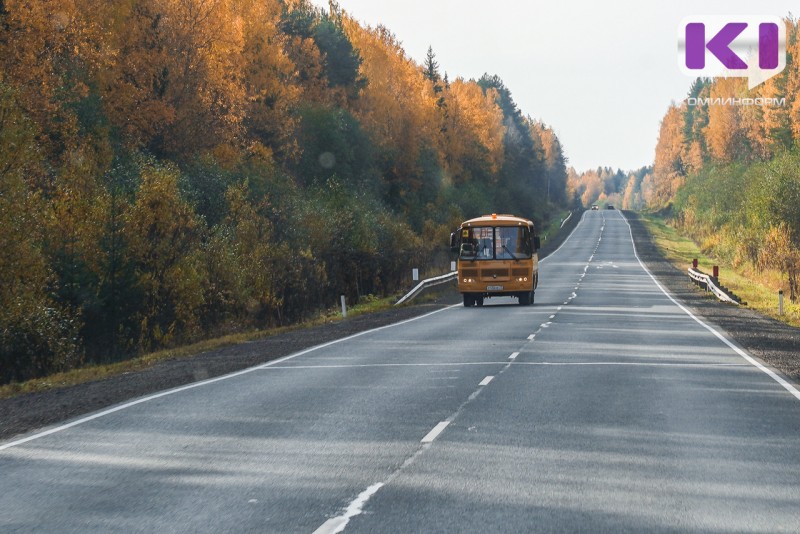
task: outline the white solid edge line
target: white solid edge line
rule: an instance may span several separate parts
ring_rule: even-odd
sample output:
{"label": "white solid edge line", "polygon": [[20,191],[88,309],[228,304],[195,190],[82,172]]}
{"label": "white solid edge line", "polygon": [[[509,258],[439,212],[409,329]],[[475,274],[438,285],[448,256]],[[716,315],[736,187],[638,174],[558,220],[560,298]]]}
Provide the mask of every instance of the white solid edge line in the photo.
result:
{"label": "white solid edge line", "polygon": [[479,386],[485,386],[487,385],[493,380],[494,376],[486,376],[479,384]]}
{"label": "white solid edge line", "polygon": [[192,389],[233,378],[270,367],[323,348],[371,333],[413,322],[459,306],[458,303],[423,315],[358,333],[309,348],[273,361],[217,377],[171,389],[130,401],[59,426],[13,441],[0,445],[1,451],[60,432],[143,403]]}
{"label": "white solid edge line", "polygon": [[632,228],[624,215],[619,210],[617,212],[628,227],[635,257],[640,265],[666,297],[670,300],[680,309],[695,321],[714,335],[732,350],[751,364],[766,374],[780,385],[796,398],[800,401],[800,392],[792,385],[774,372],[757,361],[715,329],[701,320],[669,294],[669,293],[658,281],[642,261],[638,255],[632,233]]}
{"label": "white solid edge line", "polygon": [[449,421],[442,421],[435,426],[426,436],[422,438],[421,443],[430,443],[434,441],[449,424]]}

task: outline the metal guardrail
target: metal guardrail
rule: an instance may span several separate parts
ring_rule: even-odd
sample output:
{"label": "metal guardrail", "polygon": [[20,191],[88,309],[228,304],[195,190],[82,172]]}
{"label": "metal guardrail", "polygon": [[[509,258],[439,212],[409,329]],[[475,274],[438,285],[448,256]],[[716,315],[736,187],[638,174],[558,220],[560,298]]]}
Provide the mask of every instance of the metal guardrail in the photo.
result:
{"label": "metal guardrail", "polygon": [[422,291],[427,288],[442,284],[456,280],[458,273],[455,271],[443,275],[423,280],[408,293],[395,303],[396,306],[414,298]]}
{"label": "metal guardrail", "polygon": [[712,292],[719,300],[739,305],[740,301],[730,295],[722,288],[718,284],[718,280],[714,278],[714,277],[690,267],[688,271],[689,276],[698,286],[702,287],[707,291]]}

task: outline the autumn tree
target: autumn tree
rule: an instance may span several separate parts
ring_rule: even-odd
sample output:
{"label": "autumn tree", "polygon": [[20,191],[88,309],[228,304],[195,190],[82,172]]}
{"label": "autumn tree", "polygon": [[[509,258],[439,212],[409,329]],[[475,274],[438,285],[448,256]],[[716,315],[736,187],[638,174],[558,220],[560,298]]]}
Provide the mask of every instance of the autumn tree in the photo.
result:
{"label": "autumn tree", "polygon": [[273,154],[282,159],[290,159],[297,156],[299,148],[293,137],[296,125],[294,111],[302,96],[303,90],[296,78],[297,67],[286,50],[287,36],[280,31],[279,26],[282,8],[278,0],[248,0],[242,2],[242,19],[243,47],[241,57],[244,66],[241,80],[245,96],[244,108],[245,114],[244,124],[249,137],[250,148],[271,159]]}
{"label": "autumn tree", "polygon": [[792,238],[792,234],[785,223],[771,227],[767,232],[759,256],[759,260],[761,268],[775,268],[786,274],[789,290],[789,298],[792,303],[796,303],[800,297],[800,250],[797,246],[797,242]]}
{"label": "autumn tree", "polygon": [[51,371],[69,369],[81,359],[80,342],[78,337],[79,323],[76,316],[56,302],[47,291],[55,281],[42,249],[45,233],[45,201],[27,181],[27,177],[38,172],[40,153],[35,139],[36,130],[30,119],[26,117],[16,100],[15,91],[0,83],[0,300],[3,304],[0,308],[0,381],[23,380],[39,376]]}
{"label": "autumn tree", "polygon": [[537,137],[541,145],[544,152],[544,158],[547,188],[547,201],[562,204],[566,202],[566,177],[567,179],[566,167],[567,159],[564,153],[560,142],[552,128],[549,127],[540,122],[532,120],[528,117],[528,123],[531,130],[531,135]]}
{"label": "autumn tree", "polygon": [[[710,155],[717,161],[725,163],[733,161],[738,154],[745,153],[747,146],[743,128],[740,106],[726,105],[714,105],[709,107],[709,115],[708,124],[704,130]],[[712,85],[710,95],[711,99],[743,98],[746,94],[746,81],[742,78],[720,78]]]}
{"label": "autumn tree", "polygon": [[233,317],[237,322],[248,321],[259,326],[271,323],[280,317],[280,311],[285,303],[280,297],[281,290],[280,286],[287,278],[300,275],[279,262],[291,256],[293,252],[275,241],[271,223],[249,198],[250,194],[248,183],[230,185],[225,194],[229,209],[225,220],[215,227],[210,238],[203,246],[208,279],[203,306],[205,312],[202,319],[209,327],[225,323]]}
{"label": "autumn tree", "polygon": [[644,167],[628,174],[627,180],[622,197],[622,209],[639,210],[645,207],[645,200],[642,191],[642,186],[644,179],[649,171],[649,167]]}
{"label": "autumn tree", "polygon": [[594,170],[585,173],[580,177],[583,185],[583,191],[580,198],[583,206],[587,207],[597,202],[604,193],[604,186],[602,178],[598,172]]}
{"label": "autumn tree", "polygon": [[345,34],[341,17],[334,12],[330,15],[304,1],[284,6],[279,28],[286,34],[285,49],[298,68],[298,72],[304,91],[304,96],[319,103],[342,106],[358,96],[359,90],[363,88],[366,82],[360,73],[361,57]]}
{"label": "autumn tree", "polygon": [[792,140],[796,146],[800,140],[800,98],[796,97],[800,89],[800,20],[794,19],[790,17],[785,20],[787,27],[787,65],[776,81],[776,96],[786,98],[786,106],[775,106],[781,108],[768,110],[777,116],[769,122],[775,126],[777,135],[776,140],[786,147],[792,146],[787,135],[784,111],[788,111]]}
{"label": "autumn tree", "polygon": [[[790,106],[780,106],[770,105],[761,108],[762,123],[758,133],[763,136],[757,140],[757,146],[762,147],[762,156],[769,157],[791,147],[793,143],[792,123],[790,117]],[[758,88],[759,94],[762,98],[779,99],[787,96],[787,74],[781,74],[766,81]]]}
{"label": "autumn tree", "polygon": [[685,166],[682,158],[683,148],[684,115],[679,107],[671,105],[662,121],[656,148],[653,172],[653,189],[651,200],[656,205],[664,205],[669,202],[682,183],[685,176]]}
{"label": "autumn tree", "polygon": [[78,77],[76,71],[80,63],[86,63],[94,59],[94,52],[100,43],[99,35],[84,15],[90,8],[78,0],[61,0],[57,2],[30,2],[19,0],[12,0],[4,3],[0,33],[0,70],[3,82],[18,89],[18,104],[26,114],[40,129],[40,135],[49,136],[49,142],[42,147],[52,157],[57,157],[68,148],[64,145],[71,140],[76,128],[75,118],[68,106],[88,90],[84,78]]}
{"label": "autumn tree", "polygon": [[384,160],[381,164],[388,198],[401,204],[425,186],[421,161],[426,148],[435,145],[433,141],[439,129],[434,95],[426,89],[427,81],[416,64],[408,58],[393,34],[382,26],[372,29],[363,28],[351,19],[344,18],[344,31],[362,56],[361,74],[369,81],[355,105],[356,115],[381,147]]}
{"label": "autumn tree", "polygon": [[504,156],[504,143],[505,130],[503,113],[497,103],[497,93],[492,89],[485,91],[476,83],[459,78],[454,81],[444,93],[447,99],[447,114],[444,118],[445,130],[442,137],[445,169],[453,183],[463,183],[472,181],[489,182],[501,169]]}
{"label": "autumn tree", "polygon": [[116,125],[120,124],[134,143],[146,146],[158,154],[171,154],[205,150],[233,141],[240,133],[245,97],[244,87],[239,81],[243,77],[244,19],[245,13],[235,9],[247,7],[247,2],[235,3],[231,0],[135,0],[119,6],[113,22],[121,29],[114,44],[119,51],[104,77],[108,92],[107,111]]}
{"label": "autumn tree", "polygon": [[178,173],[174,168],[153,164],[147,164],[143,167],[141,182],[126,225],[125,235],[136,270],[137,284],[141,291],[143,298],[138,316],[140,345],[144,348],[172,343],[183,338],[191,339],[199,326],[198,314],[203,301],[203,266],[198,246],[203,228],[190,207],[180,196],[178,188]]}

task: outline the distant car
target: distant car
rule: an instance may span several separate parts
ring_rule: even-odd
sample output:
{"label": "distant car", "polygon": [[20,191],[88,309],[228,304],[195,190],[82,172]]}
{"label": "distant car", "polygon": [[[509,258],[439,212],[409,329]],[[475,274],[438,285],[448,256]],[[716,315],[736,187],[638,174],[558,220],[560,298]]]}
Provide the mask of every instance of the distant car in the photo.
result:
{"label": "distant car", "polygon": [[611,210],[615,209],[613,205],[609,204],[608,206],[607,204],[607,209],[610,210]]}
{"label": "distant car", "polygon": [[591,208],[591,210],[597,210],[599,209],[598,205],[592,205]]}

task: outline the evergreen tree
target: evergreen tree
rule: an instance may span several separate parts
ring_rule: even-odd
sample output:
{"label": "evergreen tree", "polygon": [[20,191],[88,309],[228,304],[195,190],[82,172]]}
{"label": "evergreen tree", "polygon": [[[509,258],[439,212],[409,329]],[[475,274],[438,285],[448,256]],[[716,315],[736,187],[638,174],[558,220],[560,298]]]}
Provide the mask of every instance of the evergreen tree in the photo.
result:
{"label": "evergreen tree", "polygon": [[436,61],[434,52],[431,45],[429,47],[426,54],[426,57],[423,64],[424,74],[427,79],[434,83],[434,88],[438,87],[437,93],[443,89],[438,84],[441,78],[439,72],[439,63]]}
{"label": "evergreen tree", "polygon": [[536,145],[526,121],[513,99],[510,91],[497,75],[485,74],[478,82],[484,91],[492,90],[496,92],[497,103],[503,112],[506,130],[504,138],[504,159],[498,183],[501,187],[497,201],[501,205],[515,206],[515,209],[521,213],[533,213],[540,212],[547,199],[547,188],[544,170],[543,155]]}

